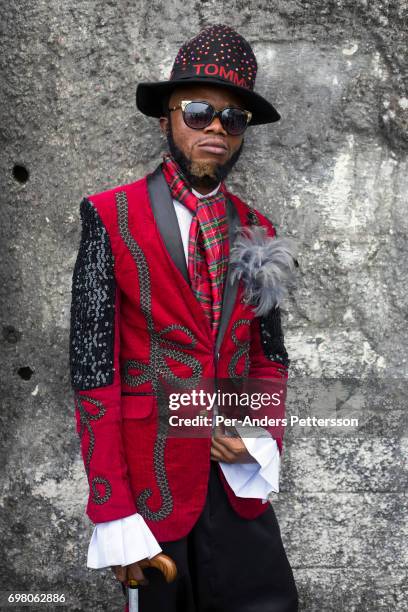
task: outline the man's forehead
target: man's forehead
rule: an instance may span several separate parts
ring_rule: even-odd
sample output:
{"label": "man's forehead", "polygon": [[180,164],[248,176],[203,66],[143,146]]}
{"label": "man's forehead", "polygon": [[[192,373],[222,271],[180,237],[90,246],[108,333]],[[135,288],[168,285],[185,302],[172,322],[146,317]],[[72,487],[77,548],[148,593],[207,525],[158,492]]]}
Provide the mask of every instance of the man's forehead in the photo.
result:
{"label": "man's forehead", "polygon": [[177,104],[182,100],[203,100],[216,105],[236,105],[244,107],[240,96],[231,91],[227,88],[208,85],[192,84],[190,85],[182,85],[175,88],[172,93],[170,98],[170,102],[172,105]]}

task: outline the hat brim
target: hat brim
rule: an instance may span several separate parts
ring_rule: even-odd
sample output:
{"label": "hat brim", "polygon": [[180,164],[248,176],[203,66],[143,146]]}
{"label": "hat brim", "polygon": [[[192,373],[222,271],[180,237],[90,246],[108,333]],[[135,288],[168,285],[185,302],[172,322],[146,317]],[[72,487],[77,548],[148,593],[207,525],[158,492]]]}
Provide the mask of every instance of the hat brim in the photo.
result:
{"label": "hat brim", "polygon": [[227,89],[239,95],[243,101],[247,110],[251,111],[252,115],[251,121],[249,125],[259,125],[278,121],[281,117],[276,108],[260,95],[253,91],[248,90],[236,85],[230,84],[224,80],[213,77],[190,77],[190,78],[157,82],[142,82],[138,84],[136,92],[136,104],[138,109],[144,114],[151,117],[160,118],[163,114],[162,101],[165,96],[170,94],[174,90],[176,86],[198,83],[220,87]]}

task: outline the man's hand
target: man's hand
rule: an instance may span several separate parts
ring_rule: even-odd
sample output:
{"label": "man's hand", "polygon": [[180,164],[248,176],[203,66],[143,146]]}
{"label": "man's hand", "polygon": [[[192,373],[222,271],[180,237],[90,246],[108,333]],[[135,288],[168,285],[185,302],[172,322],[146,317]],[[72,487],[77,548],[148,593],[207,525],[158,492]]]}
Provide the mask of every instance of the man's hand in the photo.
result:
{"label": "man's hand", "polygon": [[148,580],[145,577],[142,570],[138,564],[138,561],[126,566],[112,566],[111,568],[114,573],[117,580],[125,584],[131,579],[137,580],[140,585],[145,585],[149,584]]}
{"label": "man's hand", "polygon": [[212,437],[211,454],[211,460],[218,461],[222,461],[228,463],[251,463],[256,462],[255,458],[248,452],[244,443],[241,437],[229,437],[223,434],[218,434]]}

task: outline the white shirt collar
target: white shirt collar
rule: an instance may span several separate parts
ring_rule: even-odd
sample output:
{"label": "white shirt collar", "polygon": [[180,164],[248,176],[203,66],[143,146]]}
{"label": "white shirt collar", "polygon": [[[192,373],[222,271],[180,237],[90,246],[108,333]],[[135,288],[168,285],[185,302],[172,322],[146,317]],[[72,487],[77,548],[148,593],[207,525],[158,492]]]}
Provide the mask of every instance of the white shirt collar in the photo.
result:
{"label": "white shirt collar", "polygon": [[214,190],[207,194],[202,194],[197,191],[193,188],[191,190],[194,195],[199,198],[210,197],[216,194],[220,188],[221,182],[220,182]]}

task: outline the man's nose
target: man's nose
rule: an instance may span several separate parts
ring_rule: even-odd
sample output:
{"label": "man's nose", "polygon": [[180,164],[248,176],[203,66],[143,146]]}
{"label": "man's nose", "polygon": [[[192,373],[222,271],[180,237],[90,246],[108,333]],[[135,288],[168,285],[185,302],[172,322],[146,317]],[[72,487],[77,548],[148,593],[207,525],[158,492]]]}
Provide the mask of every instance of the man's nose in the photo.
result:
{"label": "man's nose", "polygon": [[210,125],[205,128],[204,129],[205,132],[221,134],[227,137],[227,133],[222,124],[219,117],[216,116],[210,124]]}

